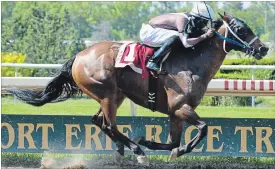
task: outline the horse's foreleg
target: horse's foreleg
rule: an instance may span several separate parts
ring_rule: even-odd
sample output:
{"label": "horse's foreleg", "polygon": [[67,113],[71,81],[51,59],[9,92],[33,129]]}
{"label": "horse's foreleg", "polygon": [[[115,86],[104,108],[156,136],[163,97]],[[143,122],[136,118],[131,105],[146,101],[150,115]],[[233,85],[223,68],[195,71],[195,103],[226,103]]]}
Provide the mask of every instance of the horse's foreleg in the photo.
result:
{"label": "horse's foreleg", "polygon": [[181,137],[183,128],[183,121],[173,116],[168,117],[170,118],[169,134],[171,139],[171,142],[168,144],[159,143],[151,141],[147,141],[144,137],[137,137],[133,140],[139,144],[148,148],[148,149],[155,150],[168,150],[170,151],[175,148],[180,146]]}
{"label": "horse's foreleg", "polygon": [[188,153],[192,151],[195,147],[207,134],[207,126],[205,122],[201,120],[197,113],[194,111],[192,107],[186,104],[180,108],[180,109],[175,112],[175,116],[182,120],[183,120],[192,125],[195,125],[198,129],[198,134],[188,143],[178,148],[173,149],[173,150],[170,157],[175,157],[175,155],[178,157],[186,153]]}

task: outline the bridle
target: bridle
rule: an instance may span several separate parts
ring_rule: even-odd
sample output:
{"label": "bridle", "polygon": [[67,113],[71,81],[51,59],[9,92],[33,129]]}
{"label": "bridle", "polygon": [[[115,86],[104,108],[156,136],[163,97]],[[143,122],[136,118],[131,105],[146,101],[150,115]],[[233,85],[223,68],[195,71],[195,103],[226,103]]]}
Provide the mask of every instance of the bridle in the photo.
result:
{"label": "bridle", "polygon": [[[215,32],[218,36],[224,40],[223,43],[223,49],[226,54],[229,52],[227,51],[226,50],[226,42],[232,43],[245,49],[246,49],[246,54],[250,56],[254,54],[255,52],[255,48],[250,46],[252,44],[259,38],[256,36],[249,42],[248,43],[242,40],[239,36],[234,33],[230,27],[230,24],[236,20],[234,17],[230,22],[229,25],[226,23],[223,19],[223,24],[226,26],[225,31],[225,36],[222,36],[219,32]],[[232,39],[227,38],[228,34],[228,29],[230,32],[239,42],[236,41]],[[211,24],[211,29],[213,25],[213,24],[211,16],[208,8],[205,1],[204,2],[204,3],[208,12],[210,18]]]}
{"label": "bridle", "polygon": [[[253,55],[255,52],[255,48],[250,46],[252,44],[259,38],[256,36],[249,42],[244,41],[237,35],[236,34],[224,20],[223,23],[224,24],[226,28],[225,29],[225,36],[222,35],[218,32],[215,33],[220,37],[220,38],[224,40],[223,43],[223,49],[225,53],[228,53],[228,51],[226,51],[226,42],[228,42],[236,45],[242,48],[246,49],[246,53],[249,55]],[[229,32],[230,33],[239,41],[232,40],[234,39],[227,38]],[[230,24],[236,19],[232,19],[229,24]]]}

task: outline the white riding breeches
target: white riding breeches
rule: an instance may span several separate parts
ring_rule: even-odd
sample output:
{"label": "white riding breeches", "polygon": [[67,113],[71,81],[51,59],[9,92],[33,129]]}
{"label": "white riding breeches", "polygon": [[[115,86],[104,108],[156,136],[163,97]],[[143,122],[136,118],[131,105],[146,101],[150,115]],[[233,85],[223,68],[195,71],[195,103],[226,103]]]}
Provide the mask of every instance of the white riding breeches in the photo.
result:
{"label": "white riding breeches", "polygon": [[163,45],[167,39],[173,36],[179,36],[179,34],[177,31],[160,28],[153,28],[151,25],[147,24],[142,24],[142,27],[140,31],[140,40],[147,45],[154,47],[158,47]]}

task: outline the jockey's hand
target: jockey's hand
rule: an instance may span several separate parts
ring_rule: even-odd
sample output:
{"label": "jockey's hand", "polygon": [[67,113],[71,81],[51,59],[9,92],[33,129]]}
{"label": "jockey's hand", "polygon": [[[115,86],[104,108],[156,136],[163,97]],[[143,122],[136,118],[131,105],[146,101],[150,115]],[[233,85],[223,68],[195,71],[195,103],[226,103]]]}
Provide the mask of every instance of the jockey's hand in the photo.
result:
{"label": "jockey's hand", "polygon": [[213,37],[213,36],[216,31],[215,29],[211,28],[205,33],[206,37],[206,38],[210,38]]}

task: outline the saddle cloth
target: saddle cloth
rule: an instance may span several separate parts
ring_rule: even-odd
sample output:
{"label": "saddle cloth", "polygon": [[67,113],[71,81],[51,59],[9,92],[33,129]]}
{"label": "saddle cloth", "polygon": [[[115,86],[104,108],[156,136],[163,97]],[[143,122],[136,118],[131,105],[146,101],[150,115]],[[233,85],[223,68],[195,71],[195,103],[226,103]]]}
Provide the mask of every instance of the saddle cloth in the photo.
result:
{"label": "saddle cloth", "polygon": [[147,78],[149,77],[149,73],[146,67],[146,60],[152,56],[154,52],[154,49],[149,47],[144,46],[137,42],[136,43],[132,42],[133,43],[125,43],[120,47],[117,58],[116,59],[115,67],[118,68],[122,68],[126,66],[130,66],[132,69],[134,71],[142,75],[142,78]]}

